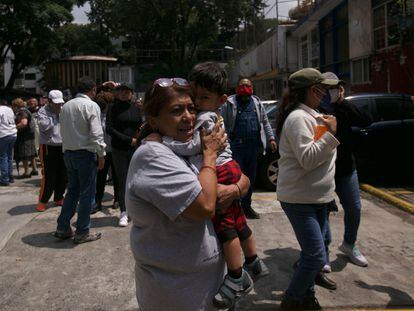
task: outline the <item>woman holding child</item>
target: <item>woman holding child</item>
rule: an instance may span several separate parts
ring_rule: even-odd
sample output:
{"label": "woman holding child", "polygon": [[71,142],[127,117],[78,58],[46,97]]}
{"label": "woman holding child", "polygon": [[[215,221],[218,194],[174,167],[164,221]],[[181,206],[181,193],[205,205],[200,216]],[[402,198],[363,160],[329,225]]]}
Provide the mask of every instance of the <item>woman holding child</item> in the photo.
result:
{"label": "woman holding child", "polygon": [[[135,259],[136,295],[141,310],[214,310],[212,301],[223,280],[225,270],[222,250],[210,219],[215,213],[216,203],[226,207],[241,196],[236,185],[217,185],[216,166],[217,153],[225,147],[226,138],[223,130],[216,126],[209,135],[202,131],[203,153],[202,166],[199,170],[184,157],[176,154],[167,146],[155,141],[145,140],[135,153],[130,164],[126,186],[126,206],[133,223],[131,234],[131,246]],[[158,79],[146,93],[144,107],[147,122],[141,131],[141,139],[153,132],[170,137],[177,141],[184,142],[193,139],[196,116],[196,110],[191,97],[191,90],[186,80],[178,78],[172,79]],[[238,183],[242,195],[247,192],[249,185],[248,179],[243,176]]]}

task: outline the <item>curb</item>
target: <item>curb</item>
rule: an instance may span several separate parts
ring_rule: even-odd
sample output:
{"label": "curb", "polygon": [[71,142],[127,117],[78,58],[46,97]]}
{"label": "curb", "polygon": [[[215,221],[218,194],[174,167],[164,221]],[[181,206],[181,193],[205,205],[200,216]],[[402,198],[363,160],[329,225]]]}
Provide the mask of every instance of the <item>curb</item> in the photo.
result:
{"label": "curb", "polygon": [[401,209],[414,215],[414,204],[410,203],[395,196],[391,194],[367,184],[360,183],[360,189],[373,195]]}

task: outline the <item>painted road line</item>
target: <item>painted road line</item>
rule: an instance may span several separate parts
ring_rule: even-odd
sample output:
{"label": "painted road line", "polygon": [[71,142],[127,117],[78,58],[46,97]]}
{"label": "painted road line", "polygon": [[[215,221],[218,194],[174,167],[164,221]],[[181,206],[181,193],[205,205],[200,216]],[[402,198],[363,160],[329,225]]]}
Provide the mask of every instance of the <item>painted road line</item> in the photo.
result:
{"label": "painted road line", "polygon": [[368,184],[363,184],[363,182],[360,186],[361,190],[362,190],[374,195],[383,200],[394,205],[399,208],[412,214],[414,214],[414,204],[411,203],[401,199],[383,190],[374,187]]}

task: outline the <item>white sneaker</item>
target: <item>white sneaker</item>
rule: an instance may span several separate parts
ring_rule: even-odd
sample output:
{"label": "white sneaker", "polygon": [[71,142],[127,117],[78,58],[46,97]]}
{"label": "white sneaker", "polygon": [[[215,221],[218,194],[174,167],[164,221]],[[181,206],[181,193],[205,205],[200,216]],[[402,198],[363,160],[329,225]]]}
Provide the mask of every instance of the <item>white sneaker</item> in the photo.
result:
{"label": "white sneaker", "polygon": [[353,263],[359,266],[363,267],[367,267],[368,263],[367,259],[363,256],[356,245],[348,245],[347,243],[343,242],[339,247],[340,250],[348,256]]}
{"label": "white sneaker", "polygon": [[322,272],[326,273],[330,273],[332,272],[332,268],[331,268],[330,264],[325,264],[323,268],[322,267]]}
{"label": "white sneaker", "polygon": [[118,225],[121,227],[127,227],[128,225],[128,216],[127,212],[121,212],[119,221]]}

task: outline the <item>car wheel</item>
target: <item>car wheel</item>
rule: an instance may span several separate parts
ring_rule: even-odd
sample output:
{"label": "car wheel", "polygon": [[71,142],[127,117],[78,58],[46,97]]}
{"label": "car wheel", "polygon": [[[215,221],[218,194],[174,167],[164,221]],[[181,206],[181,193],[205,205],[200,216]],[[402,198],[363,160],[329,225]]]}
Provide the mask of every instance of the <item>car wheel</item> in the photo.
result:
{"label": "car wheel", "polygon": [[262,187],[266,190],[270,191],[274,191],[276,189],[276,185],[279,171],[277,158],[273,157],[266,157],[263,162],[261,166],[260,179],[260,183]]}

